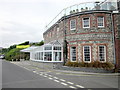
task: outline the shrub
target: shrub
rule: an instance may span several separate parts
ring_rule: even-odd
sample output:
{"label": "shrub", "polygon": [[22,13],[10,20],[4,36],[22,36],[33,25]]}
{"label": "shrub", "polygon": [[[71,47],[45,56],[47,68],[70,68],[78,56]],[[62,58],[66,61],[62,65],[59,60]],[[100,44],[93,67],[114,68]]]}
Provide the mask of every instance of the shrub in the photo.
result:
{"label": "shrub", "polygon": [[78,62],[78,67],[84,67],[85,65],[85,63],[84,62],[80,62],[79,64]]}
{"label": "shrub", "polygon": [[98,61],[96,61],[89,63],[79,62],[81,63],[76,62],[72,62],[68,61],[65,65],[67,66],[78,67],[90,67],[99,68],[103,68],[107,70],[114,69],[114,65],[112,63],[108,62],[102,63]]}
{"label": "shrub", "polygon": [[11,59],[15,60],[20,58],[18,58],[19,56],[18,57],[19,54],[21,49],[15,48],[13,49],[11,49],[7,54],[6,52],[5,59],[11,61],[13,60]]}
{"label": "shrub", "polygon": [[68,60],[65,65],[68,66],[72,66],[72,62],[71,62]]}
{"label": "shrub", "polygon": [[73,67],[78,67],[78,62],[73,62]]}
{"label": "shrub", "polygon": [[90,62],[92,63],[88,63],[88,67],[93,67],[94,63],[95,62]]}
{"label": "shrub", "polygon": [[114,69],[114,65],[112,63],[108,62],[104,63],[106,64],[104,68],[108,70],[113,69]]}
{"label": "shrub", "polygon": [[99,69],[101,65],[99,64],[102,64],[98,61],[94,61],[93,63],[93,67],[98,68],[99,66]]}
{"label": "shrub", "polygon": [[67,66],[78,67],[78,64],[80,63],[76,62],[72,62],[68,61],[65,65]]}

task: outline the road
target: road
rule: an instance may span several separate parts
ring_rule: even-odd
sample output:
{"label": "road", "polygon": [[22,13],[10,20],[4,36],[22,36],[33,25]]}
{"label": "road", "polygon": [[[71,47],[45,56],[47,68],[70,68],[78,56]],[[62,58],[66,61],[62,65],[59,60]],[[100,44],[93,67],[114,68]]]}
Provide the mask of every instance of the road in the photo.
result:
{"label": "road", "polygon": [[2,88],[67,88],[67,87],[53,81],[48,79],[48,78],[41,76],[25,69],[17,66],[8,62],[4,61],[3,60],[2,67],[3,71],[2,72],[2,77],[3,75],[2,80]]}
{"label": "road", "polygon": [[2,61],[2,88],[74,88],[72,89],[81,88],[118,88],[118,76],[110,75],[85,75],[77,73],[73,74],[71,74],[67,72],[62,72],[58,70],[45,70],[34,67],[28,64],[23,65],[21,64],[13,64],[9,62],[5,61]]}

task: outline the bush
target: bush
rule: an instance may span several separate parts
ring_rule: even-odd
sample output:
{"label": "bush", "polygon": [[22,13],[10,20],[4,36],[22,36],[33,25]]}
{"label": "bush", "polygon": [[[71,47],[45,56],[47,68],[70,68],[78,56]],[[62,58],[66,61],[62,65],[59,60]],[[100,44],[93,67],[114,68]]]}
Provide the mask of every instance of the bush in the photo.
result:
{"label": "bush", "polygon": [[12,61],[13,58],[13,60],[20,59],[20,50],[22,49],[14,48],[16,49],[11,49],[7,54],[6,52],[5,59],[11,61]]}
{"label": "bush", "polygon": [[99,68],[103,68],[107,70],[109,70],[114,69],[114,65],[112,63],[108,62],[102,63],[98,61],[96,61],[89,63],[79,62],[81,63],[76,62],[72,62],[68,61],[65,65],[67,66],[76,67],[88,67]]}
{"label": "bush", "polygon": [[93,67],[97,68],[101,68],[101,63],[98,61],[94,61],[93,63]]}
{"label": "bush", "polygon": [[106,62],[104,68],[108,70],[113,69],[114,69],[114,65],[112,63],[108,62]]}
{"label": "bush", "polygon": [[79,63],[78,62],[78,67],[84,67],[85,65],[85,63],[83,62]]}
{"label": "bush", "polygon": [[68,61],[65,65],[67,66],[78,67],[79,65],[79,63],[77,62],[72,62]]}

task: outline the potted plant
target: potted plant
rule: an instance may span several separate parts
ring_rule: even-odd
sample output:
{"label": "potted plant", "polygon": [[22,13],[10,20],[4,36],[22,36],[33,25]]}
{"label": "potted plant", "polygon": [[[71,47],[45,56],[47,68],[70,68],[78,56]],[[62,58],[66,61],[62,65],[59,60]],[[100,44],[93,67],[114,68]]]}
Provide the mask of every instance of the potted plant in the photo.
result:
{"label": "potted plant", "polygon": [[73,10],[73,13],[75,13],[75,10]]}
{"label": "potted plant", "polygon": [[81,11],[84,11],[83,7],[82,9],[81,7]]}
{"label": "potted plant", "polygon": [[79,12],[79,9],[76,9],[76,12]]}

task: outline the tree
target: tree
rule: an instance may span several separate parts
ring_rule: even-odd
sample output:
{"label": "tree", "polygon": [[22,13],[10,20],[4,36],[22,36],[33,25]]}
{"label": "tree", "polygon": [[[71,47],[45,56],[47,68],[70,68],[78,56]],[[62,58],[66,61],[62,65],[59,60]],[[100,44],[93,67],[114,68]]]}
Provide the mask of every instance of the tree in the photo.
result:
{"label": "tree", "polygon": [[[6,53],[5,58],[5,59],[10,61],[10,60],[14,59],[19,59],[18,55],[20,55],[20,50],[22,49],[17,48],[13,48],[15,49],[12,49],[8,52]],[[17,57],[18,58],[16,58],[16,57]]]}
{"label": "tree", "polygon": [[37,46],[41,46],[44,45],[44,41],[42,40],[41,42],[37,43]]}
{"label": "tree", "polygon": [[29,45],[33,46],[31,45],[39,46],[44,45],[44,41],[42,39],[40,42],[36,43],[32,43]]}
{"label": "tree", "polygon": [[29,41],[27,41],[25,42],[18,45],[29,45]]}

